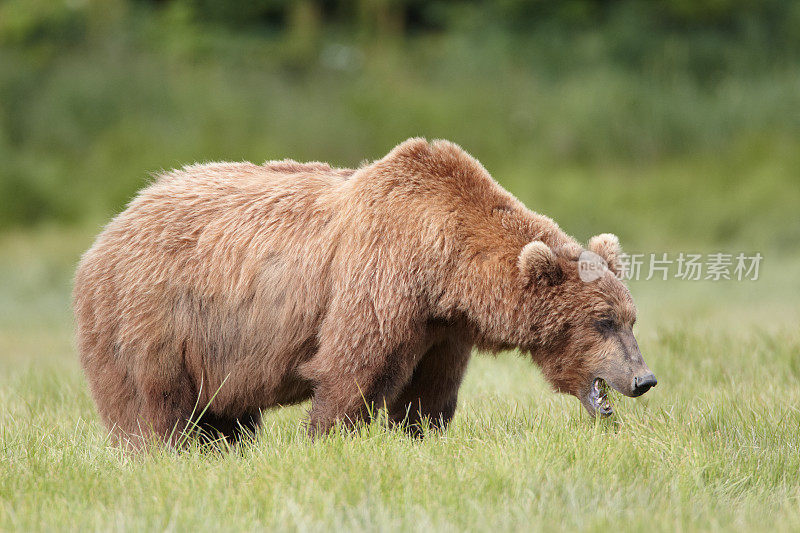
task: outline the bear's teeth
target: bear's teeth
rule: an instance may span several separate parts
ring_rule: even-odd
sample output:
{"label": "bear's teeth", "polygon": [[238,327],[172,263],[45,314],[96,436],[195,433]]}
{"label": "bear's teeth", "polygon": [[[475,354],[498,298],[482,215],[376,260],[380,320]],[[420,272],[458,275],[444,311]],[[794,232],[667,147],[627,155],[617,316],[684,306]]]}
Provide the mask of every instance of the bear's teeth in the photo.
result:
{"label": "bear's teeth", "polygon": [[601,378],[596,378],[593,382],[592,387],[593,391],[593,402],[596,410],[605,417],[613,413],[613,408],[607,396],[607,386]]}

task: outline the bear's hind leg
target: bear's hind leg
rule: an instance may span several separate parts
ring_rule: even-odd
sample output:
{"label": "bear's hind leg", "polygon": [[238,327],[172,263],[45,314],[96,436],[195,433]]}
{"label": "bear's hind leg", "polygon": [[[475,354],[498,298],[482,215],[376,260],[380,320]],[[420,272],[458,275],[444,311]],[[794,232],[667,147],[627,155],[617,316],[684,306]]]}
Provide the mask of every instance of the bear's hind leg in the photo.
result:
{"label": "bear's hind leg", "polygon": [[198,389],[183,365],[183,359],[162,351],[159,357],[153,357],[154,361],[161,361],[160,366],[142,367],[137,377],[137,388],[142,400],[141,410],[138,416],[136,432],[142,440],[146,441],[154,437],[170,446],[179,446],[187,442],[186,433],[191,433],[192,426],[190,422],[193,417],[203,410],[204,406],[198,399],[202,391]]}
{"label": "bear's hind leg", "polygon": [[142,409],[142,400],[128,372],[114,361],[105,359],[98,363],[90,359],[83,361],[87,379],[101,419],[108,430],[108,434],[113,442],[122,447],[136,450],[141,449],[144,443],[138,430],[139,414]]}
{"label": "bear's hind leg", "polygon": [[166,390],[160,388],[155,390],[151,389],[146,393],[141,414],[137,423],[137,433],[144,442],[153,436],[170,446],[176,446],[186,441],[185,433],[191,431],[190,421],[195,404],[195,399],[191,390],[177,388]]}

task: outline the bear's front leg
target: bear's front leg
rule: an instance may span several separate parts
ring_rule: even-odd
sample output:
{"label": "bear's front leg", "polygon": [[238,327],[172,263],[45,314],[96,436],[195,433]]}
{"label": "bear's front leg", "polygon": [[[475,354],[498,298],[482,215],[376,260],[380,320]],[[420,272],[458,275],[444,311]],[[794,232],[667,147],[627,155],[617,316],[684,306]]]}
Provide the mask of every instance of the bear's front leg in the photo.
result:
{"label": "bear's front leg", "polygon": [[409,381],[414,367],[422,354],[422,349],[417,342],[390,347],[385,345],[385,339],[376,336],[372,339],[361,339],[347,350],[322,347],[313,359],[301,367],[301,374],[315,383],[312,405],[309,416],[309,431],[313,435],[326,433],[339,421],[350,427],[364,420],[379,409],[392,405],[400,392]]}
{"label": "bear's front leg", "polygon": [[460,339],[450,338],[434,345],[425,353],[415,368],[411,379],[398,396],[390,410],[390,420],[395,423],[404,423],[411,434],[415,436],[422,436],[423,420],[427,420],[432,428],[444,430],[453,417],[457,404],[458,392],[471,355],[472,345]]}
{"label": "bear's front leg", "polygon": [[[319,333],[319,348],[314,356],[299,368],[300,375],[315,384],[308,428],[312,435],[328,432],[338,421],[351,426],[361,421],[369,414],[385,406],[390,406],[410,379],[414,368],[425,350],[425,317],[419,313],[423,306],[411,289],[398,285],[391,292],[374,286],[373,274],[362,280],[357,272],[347,276],[353,284],[343,288],[331,303]],[[393,275],[385,274],[397,282],[403,278],[400,274]]]}

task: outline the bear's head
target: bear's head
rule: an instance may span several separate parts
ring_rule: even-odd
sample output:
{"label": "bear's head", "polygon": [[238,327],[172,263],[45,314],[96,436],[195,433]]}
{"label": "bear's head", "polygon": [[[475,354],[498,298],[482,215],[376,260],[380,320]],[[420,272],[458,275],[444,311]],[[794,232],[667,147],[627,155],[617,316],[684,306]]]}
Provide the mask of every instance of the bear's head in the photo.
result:
{"label": "bear's head", "polygon": [[609,415],[614,411],[605,393],[606,384],[627,396],[639,396],[656,384],[656,378],[644,362],[632,329],[636,319],[636,309],[629,291],[621,280],[620,247],[616,235],[602,234],[590,239],[587,251],[576,244],[569,244],[553,249],[540,241],[533,241],[523,248],[518,258],[520,281],[524,288],[522,303],[520,310],[525,336],[520,344],[529,351],[555,389],[576,396],[591,415]]}

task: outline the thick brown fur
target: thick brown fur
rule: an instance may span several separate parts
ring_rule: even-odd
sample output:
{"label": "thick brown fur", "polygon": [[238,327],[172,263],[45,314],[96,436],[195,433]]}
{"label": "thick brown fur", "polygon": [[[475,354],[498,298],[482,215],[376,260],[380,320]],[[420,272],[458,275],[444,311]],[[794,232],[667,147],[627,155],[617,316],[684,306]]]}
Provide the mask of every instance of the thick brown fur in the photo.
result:
{"label": "thick brown fur", "polygon": [[[530,352],[556,389],[580,396],[603,361],[609,337],[593,326],[595,319],[612,314],[620,323],[631,324],[636,313],[626,288],[610,273],[592,284],[579,281],[575,260],[583,249],[549,218],[532,212],[497,184],[477,161],[453,143],[414,138],[402,143],[383,158],[356,170],[332,168],[323,163],[269,162],[196,165],[162,175],[107,226],[81,260],[75,279],[74,302],[80,358],[103,421],[119,441],[135,446],[152,436],[174,443],[194,411],[207,407],[206,418],[226,436],[235,438],[233,427],[257,427],[261,409],[312,399],[310,428],[324,433],[338,421],[351,423],[364,418],[368,405],[386,406],[392,420],[430,418],[434,425],[445,426],[455,411],[458,390],[473,347],[494,351],[517,347]],[[593,243],[599,254],[615,261],[619,243],[604,237]]]}

